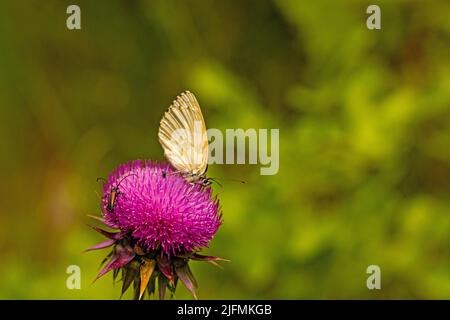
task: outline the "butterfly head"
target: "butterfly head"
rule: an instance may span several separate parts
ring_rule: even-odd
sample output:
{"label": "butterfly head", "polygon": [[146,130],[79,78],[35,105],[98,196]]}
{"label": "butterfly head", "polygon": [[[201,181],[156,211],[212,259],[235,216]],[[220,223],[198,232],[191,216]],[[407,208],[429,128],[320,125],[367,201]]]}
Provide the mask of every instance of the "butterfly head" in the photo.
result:
{"label": "butterfly head", "polygon": [[202,186],[204,187],[208,186],[212,184],[212,180],[208,178],[204,177],[201,181]]}

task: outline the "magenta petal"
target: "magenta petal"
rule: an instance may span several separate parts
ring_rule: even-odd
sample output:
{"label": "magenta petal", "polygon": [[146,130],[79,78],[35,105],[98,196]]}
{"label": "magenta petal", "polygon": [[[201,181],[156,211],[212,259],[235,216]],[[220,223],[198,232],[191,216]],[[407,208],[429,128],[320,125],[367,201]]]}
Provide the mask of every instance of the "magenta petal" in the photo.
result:
{"label": "magenta petal", "polygon": [[87,252],[88,251],[102,249],[108,247],[112,245],[117,241],[112,239],[111,239],[109,240],[108,240],[99,244],[93,246],[83,251]]}

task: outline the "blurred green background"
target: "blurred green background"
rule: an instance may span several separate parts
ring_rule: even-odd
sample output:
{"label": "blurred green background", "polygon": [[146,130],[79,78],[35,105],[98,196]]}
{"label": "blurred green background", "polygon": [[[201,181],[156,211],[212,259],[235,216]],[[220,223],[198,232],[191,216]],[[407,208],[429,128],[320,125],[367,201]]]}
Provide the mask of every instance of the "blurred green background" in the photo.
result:
{"label": "blurred green background", "polygon": [[[280,128],[280,170],[276,176],[260,176],[258,165],[211,165],[209,175],[247,180],[245,185],[224,181],[225,191],[220,195],[225,221],[206,253],[231,259],[222,270],[200,263],[191,263],[200,284],[200,299],[411,298],[450,298],[449,214],[450,207],[450,1],[375,1],[381,6],[382,30],[373,31],[366,29],[366,7],[374,1],[308,1],[290,0],[266,1],[18,1],[0,1],[0,195],[0,299],[118,299],[120,286],[113,287],[111,274],[91,285],[106,251],[81,254],[83,250],[103,238],[88,228],[86,215],[100,213],[96,177],[105,176],[120,163],[137,158],[164,159],[157,137],[158,121],[175,96],[188,88],[197,95],[209,128]],[[81,8],[82,31],[66,29],[66,6],[77,3]],[[366,289],[366,268],[373,263],[381,267],[382,290]],[[66,267],[79,264],[82,274],[82,290],[66,289]],[[191,298],[181,285],[176,298]]]}

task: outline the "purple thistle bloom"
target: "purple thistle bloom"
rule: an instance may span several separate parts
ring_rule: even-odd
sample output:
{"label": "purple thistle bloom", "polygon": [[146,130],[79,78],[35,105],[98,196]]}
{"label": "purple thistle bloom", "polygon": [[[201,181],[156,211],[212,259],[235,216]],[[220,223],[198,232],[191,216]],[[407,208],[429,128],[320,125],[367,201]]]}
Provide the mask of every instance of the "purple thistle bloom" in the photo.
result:
{"label": "purple thistle bloom", "polygon": [[160,249],[167,256],[188,254],[207,246],[209,241],[213,238],[221,223],[221,215],[217,197],[212,197],[211,188],[205,188],[198,184],[192,184],[188,182],[168,164],[136,160],[119,166],[108,178],[108,183],[103,184],[103,191],[104,195],[101,206],[106,225],[120,230],[122,234],[129,234],[146,253]]}
{"label": "purple thistle bloom", "polygon": [[202,255],[198,253],[202,247],[206,247],[215,234],[222,221],[217,197],[213,197],[211,188],[187,182],[180,173],[176,172],[170,165],[147,161],[137,160],[121,165],[113,171],[103,186],[104,195],[101,201],[102,217],[90,216],[116,231],[109,231],[96,226],[91,227],[109,239],[86,250],[87,251],[112,247],[111,251],[104,260],[105,265],[98,275],[96,279],[113,270],[114,281],[122,270],[122,295],[133,285],[134,299],[143,299],[145,291],[151,296],[156,293],[155,288],[158,283],[158,293],[160,300],[165,298],[167,288],[173,297],[179,279],[196,299],[197,282],[189,266],[189,260],[208,262],[217,266],[219,261],[227,261],[223,258]]}

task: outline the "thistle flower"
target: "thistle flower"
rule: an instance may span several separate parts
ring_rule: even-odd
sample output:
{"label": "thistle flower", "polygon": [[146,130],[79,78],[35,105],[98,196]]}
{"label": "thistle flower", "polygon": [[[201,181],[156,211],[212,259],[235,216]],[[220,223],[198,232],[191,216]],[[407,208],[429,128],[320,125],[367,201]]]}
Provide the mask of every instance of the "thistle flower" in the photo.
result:
{"label": "thistle flower", "polygon": [[207,245],[214,236],[222,221],[217,197],[213,197],[211,188],[188,182],[168,164],[136,160],[120,166],[112,172],[103,185],[103,196],[101,202],[102,218],[98,218],[109,228],[118,230],[114,232],[97,227],[92,227],[109,239],[87,250],[94,250],[113,246],[113,250],[104,261],[110,260],[98,275],[97,279],[113,269],[113,279],[122,269],[122,294],[134,283],[134,299],[141,299],[146,289],[150,295],[154,293],[156,279],[158,279],[159,299],[164,299],[167,287],[173,295],[179,278],[196,299],[196,281],[188,265],[189,260],[207,261],[217,265],[216,261],[225,259],[200,255],[198,252]]}

